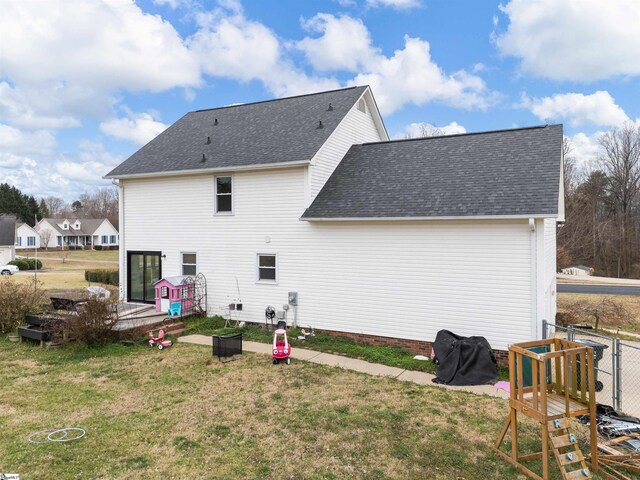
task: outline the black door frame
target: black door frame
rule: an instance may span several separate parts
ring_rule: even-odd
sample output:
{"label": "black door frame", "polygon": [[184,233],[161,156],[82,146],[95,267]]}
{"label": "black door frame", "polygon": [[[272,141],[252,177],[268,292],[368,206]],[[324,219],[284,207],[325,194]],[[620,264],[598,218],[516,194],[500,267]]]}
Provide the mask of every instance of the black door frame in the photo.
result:
{"label": "black door frame", "polygon": [[[146,296],[146,256],[157,256],[159,260],[159,278],[162,278],[162,251],[139,251],[127,251],[127,298],[127,302],[131,302],[131,255],[143,255],[143,297]],[[155,298],[148,300],[142,300],[143,303],[151,304],[155,303]],[[140,302],[141,300],[135,300],[136,302]]]}

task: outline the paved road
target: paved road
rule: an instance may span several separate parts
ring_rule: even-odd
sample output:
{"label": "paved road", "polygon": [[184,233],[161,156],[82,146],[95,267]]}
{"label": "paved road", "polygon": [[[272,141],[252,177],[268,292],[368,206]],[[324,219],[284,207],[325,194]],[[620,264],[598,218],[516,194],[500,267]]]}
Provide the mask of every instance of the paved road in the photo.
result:
{"label": "paved road", "polygon": [[594,294],[621,295],[633,295],[640,296],[640,286],[630,286],[608,285],[594,285],[572,284],[557,284],[557,291],[560,293],[571,293]]}

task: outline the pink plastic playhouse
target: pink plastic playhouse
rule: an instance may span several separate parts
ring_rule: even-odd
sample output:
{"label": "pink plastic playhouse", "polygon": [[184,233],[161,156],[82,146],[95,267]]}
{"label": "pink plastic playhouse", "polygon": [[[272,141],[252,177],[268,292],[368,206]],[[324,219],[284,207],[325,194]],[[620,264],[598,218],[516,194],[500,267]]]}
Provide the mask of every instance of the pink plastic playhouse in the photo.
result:
{"label": "pink plastic playhouse", "polygon": [[176,276],[172,277],[167,277],[159,280],[154,284],[155,290],[155,297],[156,311],[161,312],[165,312],[170,316],[181,316],[192,311],[194,295],[194,282],[193,277],[187,276]]}

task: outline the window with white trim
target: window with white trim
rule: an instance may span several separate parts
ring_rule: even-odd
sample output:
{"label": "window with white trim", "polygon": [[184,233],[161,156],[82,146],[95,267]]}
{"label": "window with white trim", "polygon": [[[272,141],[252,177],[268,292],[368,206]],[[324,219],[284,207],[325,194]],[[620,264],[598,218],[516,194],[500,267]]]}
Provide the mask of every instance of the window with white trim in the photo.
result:
{"label": "window with white trim", "polygon": [[181,253],[182,275],[186,275],[193,276],[197,275],[197,254],[192,252],[185,252]]}
{"label": "window with white trim", "polygon": [[258,254],[258,282],[277,283],[277,255],[273,254]]}
{"label": "window with white trim", "polygon": [[36,244],[36,237],[34,236],[27,236],[27,246],[35,246]]}
{"label": "window with white trim", "polygon": [[109,243],[109,239],[107,235],[103,235],[101,240],[103,245],[108,245]]}
{"label": "window with white trim", "polygon": [[110,243],[113,245],[117,244],[116,243],[116,237],[115,235],[111,235],[110,238]]}
{"label": "window with white trim", "polygon": [[218,214],[230,214],[233,212],[232,191],[232,185],[233,181],[231,176],[215,177],[215,186],[216,190],[215,201],[215,212]]}
{"label": "window with white trim", "polygon": [[18,246],[22,246],[22,237],[20,236],[18,236]]}

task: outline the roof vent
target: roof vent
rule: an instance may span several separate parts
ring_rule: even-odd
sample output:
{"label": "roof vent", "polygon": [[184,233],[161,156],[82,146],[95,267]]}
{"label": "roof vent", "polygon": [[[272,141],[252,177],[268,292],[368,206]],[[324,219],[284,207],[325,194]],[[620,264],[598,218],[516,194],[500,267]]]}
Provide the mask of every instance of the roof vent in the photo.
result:
{"label": "roof vent", "polygon": [[321,120],[320,120],[317,128],[320,129],[324,128],[324,126]]}
{"label": "roof vent", "polygon": [[327,110],[328,111],[333,111],[333,107],[331,103],[330,102]]}
{"label": "roof vent", "polygon": [[215,118],[214,123],[214,125],[218,125],[218,120],[219,119]]}
{"label": "roof vent", "polygon": [[208,135],[206,144],[211,144],[211,141],[209,136]]}
{"label": "roof vent", "polygon": [[203,163],[207,160],[204,153],[203,153],[201,161],[201,163]]}

